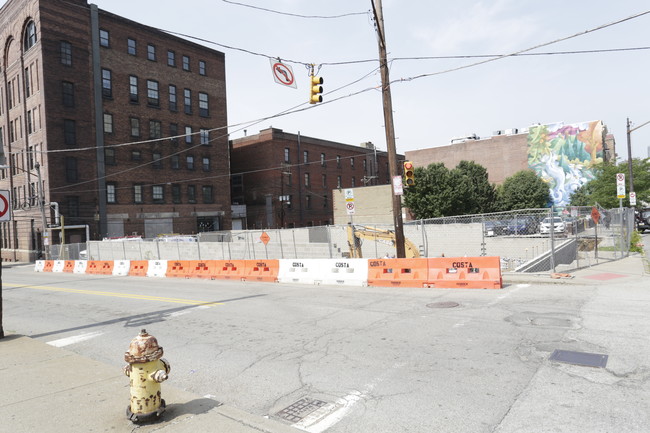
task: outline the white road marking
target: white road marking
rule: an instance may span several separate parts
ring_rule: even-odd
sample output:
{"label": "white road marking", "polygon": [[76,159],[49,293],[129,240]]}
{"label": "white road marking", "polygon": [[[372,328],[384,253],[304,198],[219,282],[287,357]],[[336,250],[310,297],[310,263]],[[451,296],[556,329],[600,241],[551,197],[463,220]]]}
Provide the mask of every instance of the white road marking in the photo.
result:
{"label": "white road marking", "polygon": [[74,344],[80,342],[84,341],[103,335],[103,332],[91,332],[93,333],[80,334],[80,335],[64,338],[47,342],[47,344],[56,347],[62,347]]}

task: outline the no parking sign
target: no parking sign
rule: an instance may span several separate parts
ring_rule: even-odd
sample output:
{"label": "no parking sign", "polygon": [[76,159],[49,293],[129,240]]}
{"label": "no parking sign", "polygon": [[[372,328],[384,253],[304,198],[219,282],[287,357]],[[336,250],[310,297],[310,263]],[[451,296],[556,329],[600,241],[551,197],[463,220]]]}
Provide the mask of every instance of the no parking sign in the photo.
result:
{"label": "no parking sign", "polygon": [[10,201],[10,190],[0,190],[0,221],[9,221],[12,219]]}

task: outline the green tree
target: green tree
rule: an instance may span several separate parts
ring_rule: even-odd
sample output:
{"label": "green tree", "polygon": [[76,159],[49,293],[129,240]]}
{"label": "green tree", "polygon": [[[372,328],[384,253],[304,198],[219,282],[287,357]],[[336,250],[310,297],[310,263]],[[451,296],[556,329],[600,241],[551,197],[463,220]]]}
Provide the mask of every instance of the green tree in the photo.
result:
{"label": "green tree", "polygon": [[465,199],[461,201],[458,215],[486,213],[496,210],[496,187],[489,183],[487,169],[479,164],[472,161],[461,161],[452,172],[456,175],[460,177],[460,182],[464,190],[460,191]]}
{"label": "green tree", "polygon": [[[626,176],[626,198],[622,200],[625,207],[629,206],[629,199],[628,176],[629,170],[627,160],[618,164],[611,164],[603,163],[598,165],[595,170],[596,177],[578,189],[571,197],[571,205],[578,206],[592,206],[597,203],[606,208],[613,208],[619,206],[619,199],[617,198],[616,181],[616,173],[624,173]],[[644,159],[632,158],[632,167],[634,179],[634,189],[637,196],[637,206],[641,207],[650,202],[650,158]]]}
{"label": "green tree", "polygon": [[498,200],[500,210],[504,211],[533,208],[539,208],[548,206],[550,199],[550,192],[548,184],[546,183],[531,170],[522,170],[507,178],[504,183],[497,188]]}

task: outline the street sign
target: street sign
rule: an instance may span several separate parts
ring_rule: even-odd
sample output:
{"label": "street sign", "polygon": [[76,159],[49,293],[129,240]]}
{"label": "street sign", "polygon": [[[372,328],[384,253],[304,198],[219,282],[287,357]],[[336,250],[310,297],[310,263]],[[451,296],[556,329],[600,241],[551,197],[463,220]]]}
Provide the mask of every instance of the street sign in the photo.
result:
{"label": "street sign", "polygon": [[270,240],[270,236],[265,232],[264,231],[260,237],[260,240],[265,244],[263,245],[267,245]]}
{"label": "street sign", "polygon": [[403,181],[402,176],[393,176],[393,184],[394,194],[398,196],[404,195],[403,194]]}
{"label": "street sign", "polygon": [[10,202],[11,204],[10,195],[10,190],[0,190],[0,221],[11,221],[12,219],[11,209]]}
{"label": "street sign", "polygon": [[594,223],[598,224],[600,218],[600,214],[597,208],[596,207],[592,207],[591,216]]}
{"label": "street sign", "polygon": [[346,205],[346,210],[348,215],[354,215],[355,213],[355,206],[354,202],[347,202]]}
{"label": "street sign", "polygon": [[354,193],[353,189],[345,189],[344,191],[345,201],[347,202],[354,201]]}
{"label": "street sign", "polygon": [[636,193],[634,192],[630,192],[629,194],[629,198],[630,206],[636,206],[637,202],[636,201]]}
{"label": "street sign", "polygon": [[297,88],[297,85],[295,79],[291,66],[285,64],[278,60],[270,59],[272,70],[273,75],[275,82],[288,87]]}
{"label": "street sign", "polygon": [[616,174],[617,194],[617,198],[622,199],[626,197],[625,186],[625,174],[623,173],[618,173]]}

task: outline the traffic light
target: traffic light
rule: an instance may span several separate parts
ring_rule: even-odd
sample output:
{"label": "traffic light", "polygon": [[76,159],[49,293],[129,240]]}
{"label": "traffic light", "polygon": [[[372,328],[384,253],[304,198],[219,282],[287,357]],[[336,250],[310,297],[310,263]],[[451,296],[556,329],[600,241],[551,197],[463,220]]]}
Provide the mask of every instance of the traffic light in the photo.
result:
{"label": "traffic light", "polygon": [[412,162],[408,161],[404,161],[403,165],[404,169],[404,174],[405,182],[406,186],[413,186],[415,182],[414,175],[414,168]]}
{"label": "traffic light", "polygon": [[322,96],[323,88],[321,85],[324,81],[322,77],[315,76],[310,74],[310,79],[311,83],[310,88],[310,104],[314,104],[322,102]]}

